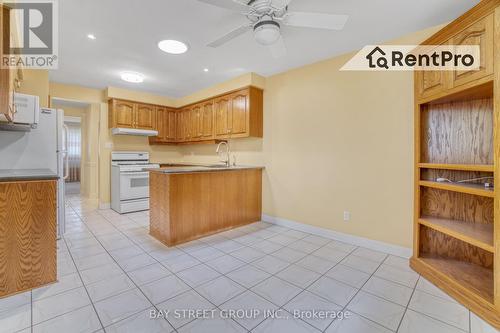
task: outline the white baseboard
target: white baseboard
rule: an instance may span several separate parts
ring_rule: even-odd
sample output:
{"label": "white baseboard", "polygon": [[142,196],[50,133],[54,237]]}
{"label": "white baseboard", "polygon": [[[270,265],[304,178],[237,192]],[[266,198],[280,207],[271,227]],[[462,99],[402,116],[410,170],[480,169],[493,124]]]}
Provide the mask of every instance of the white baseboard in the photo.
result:
{"label": "white baseboard", "polygon": [[363,247],[377,251],[379,251],[401,257],[408,258],[412,257],[412,249],[366,238],[343,233],[328,229],[297,222],[264,214],[262,216],[262,221],[268,222],[274,224],[309,233],[331,239],[340,241],[354,245]]}
{"label": "white baseboard", "polygon": [[109,209],[111,208],[111,204],[109,203],[99,203],[99,209],[102,210]]}

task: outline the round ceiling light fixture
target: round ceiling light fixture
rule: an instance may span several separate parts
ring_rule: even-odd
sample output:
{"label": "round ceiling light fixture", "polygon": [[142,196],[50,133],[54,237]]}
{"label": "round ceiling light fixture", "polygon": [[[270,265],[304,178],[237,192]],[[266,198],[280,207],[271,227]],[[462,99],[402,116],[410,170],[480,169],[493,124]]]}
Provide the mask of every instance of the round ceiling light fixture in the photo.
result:
{"label": "round ceiling light fixture", "polygon": [[182,54],[186,52],[187,52],[188,48],[187,44],[180,41],[174,40],[163,40],[158,43],[158,47],[163,51],[170,54]]}
{"label": "round ceiling light fixture", "polygon": [[93,34],[88,34],[87,37],[92,40],[96,40],[96,36]]}
{"label": "round ceiling light fixture", "polygon": [[121,79],[127,82],[134,83],[140,83],[144,81],[144,75],[140,73],[127,71],[128,72],[122,72],[121,75]]}
{"label": "round ceiling light fixture", "polygon": [[254,25],[254,36],[256,41],[261,44],[266,46],[274,44],[281,36],[280,31],[280,26],[278,22],[271,20],[264,20],[266,21],[261,21]]}

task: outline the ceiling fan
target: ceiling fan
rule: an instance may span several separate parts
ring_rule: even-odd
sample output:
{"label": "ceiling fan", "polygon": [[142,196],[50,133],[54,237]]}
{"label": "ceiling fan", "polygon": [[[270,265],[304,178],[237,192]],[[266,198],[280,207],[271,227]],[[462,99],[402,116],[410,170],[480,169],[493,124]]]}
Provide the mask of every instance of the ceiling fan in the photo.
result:
{"label": "ceiling fan", "polygon": [[260,45],[268,46],[275,59],[286,55],[286,48],[281,33],[281,29],[282,25],[287,26],[313,28],[333,30],[342,30],[348,19],[348,15],[338,15],[321,13],[305,12],[288,12],[288,7],[292,0],[198,0],[198,1],[238,12],[247,18],[249,22],[228,33],[208,44],[209,47],[216,48],[245,33],[253,29],[255,39]]}

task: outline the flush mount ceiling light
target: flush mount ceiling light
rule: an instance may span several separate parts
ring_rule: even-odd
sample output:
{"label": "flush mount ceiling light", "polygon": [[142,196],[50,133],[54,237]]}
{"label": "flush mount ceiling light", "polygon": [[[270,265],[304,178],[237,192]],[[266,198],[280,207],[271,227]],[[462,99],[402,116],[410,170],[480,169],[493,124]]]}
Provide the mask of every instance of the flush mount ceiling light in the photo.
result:
{"label": "flush mount ceiling light", "polygon": [[96,36],[92,34],[88,34],[87,37],[92,40],[95,40],[96,38]]}
{"label": "flush mount ceiling light", "polygon": [[121,73],[121,79],[127,82],[134,83],[140,83],[144,81],[144,75],[140,73],[134,72],[125,72]]}
{"label": "flush mount ceiling light", "polygon": [[170,54],[182,54],[188,51],[188,45],[180,41],[174,40],[163,40],[158,43],[158,47],[163,51]]}
{"label": "flush mount ceiling light", "polygon": [[204,68],[203,72],[204,71],[205,72],[209,72],[209,69],[208,68]]}

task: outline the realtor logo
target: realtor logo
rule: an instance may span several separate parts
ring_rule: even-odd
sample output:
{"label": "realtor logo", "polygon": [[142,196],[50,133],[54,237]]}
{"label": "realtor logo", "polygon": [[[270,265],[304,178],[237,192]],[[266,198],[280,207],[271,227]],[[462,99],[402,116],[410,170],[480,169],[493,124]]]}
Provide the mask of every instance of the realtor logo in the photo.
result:
{"label": "realtor logo", "polygon": [[47,69],[56,69],[58,56],[58,17],[57,4],[56,0],[18,0],[11,2],[6,1],[2,4],[9,9],[9,18],[3,17],[4,22],[9,22],[10,34],[10,39],[9,48],[4,43],[4,51],[2,55],[1,67],[4,68],[22,66],[26,68]]}

